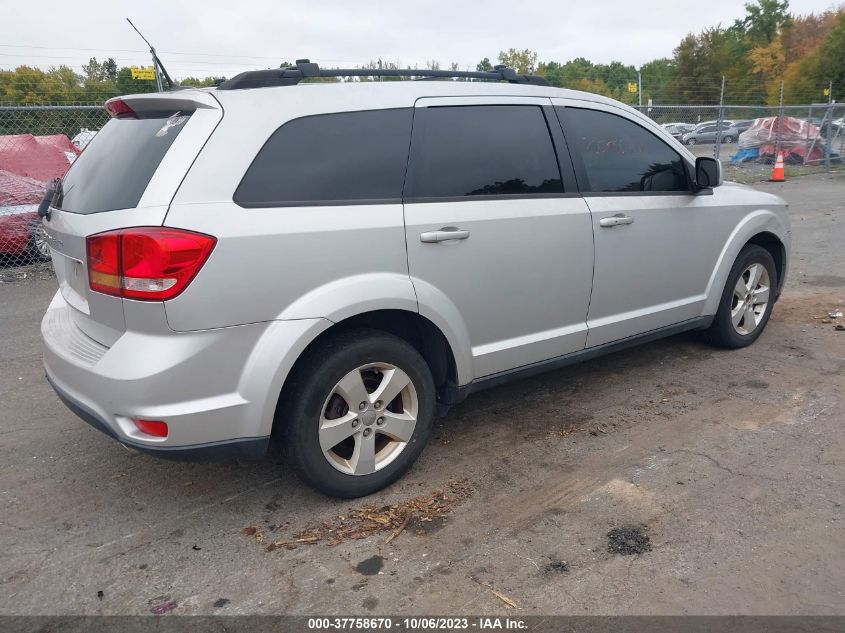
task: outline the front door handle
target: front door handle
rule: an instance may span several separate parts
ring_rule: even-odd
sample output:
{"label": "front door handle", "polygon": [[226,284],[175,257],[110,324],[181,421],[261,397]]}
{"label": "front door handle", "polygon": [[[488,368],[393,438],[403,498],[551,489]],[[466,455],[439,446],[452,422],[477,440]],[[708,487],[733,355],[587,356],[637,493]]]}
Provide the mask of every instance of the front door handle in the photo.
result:
{"label": "front door handle", "polygon": [[440,229],[441,230],[425,232],[420,235],[420,241],[424,243],[436,243],[451,240],[464,240],[468,238],[470,234],[468,230],[462,230],[456,227],[451,226],[447,226]]}
{"label": "front door handle", "polygon": [[612,227],[620,225],[628,225],[634,223],[634,218],[620,213],[609,217],[602,218],[598,221],[601,227]]}

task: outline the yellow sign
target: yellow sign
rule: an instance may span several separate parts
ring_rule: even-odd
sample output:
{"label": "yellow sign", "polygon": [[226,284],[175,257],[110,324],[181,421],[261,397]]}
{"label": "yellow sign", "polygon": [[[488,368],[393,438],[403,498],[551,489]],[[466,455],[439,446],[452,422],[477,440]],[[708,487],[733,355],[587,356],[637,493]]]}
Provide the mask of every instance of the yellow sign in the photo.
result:
{"label": "yellow sign", "polygon": [[830,94],[830,90],[829,88],[825,88],[823,92],[824,97],[825,96],[829,96]]}
{"label": "yellow sign", "polygon": [[628,92],[631,93],[636,93],[638,92],[638,88],[637,83],[633,82],[629,82],[628,85]]}
{"label": "yellow sign", "polygon": [[155,81],[155,72],[153,66],[147,67],[140,67],[132,66],[131,68],[130,66],[131,76],[132,79],[144,80],[148,80]]}

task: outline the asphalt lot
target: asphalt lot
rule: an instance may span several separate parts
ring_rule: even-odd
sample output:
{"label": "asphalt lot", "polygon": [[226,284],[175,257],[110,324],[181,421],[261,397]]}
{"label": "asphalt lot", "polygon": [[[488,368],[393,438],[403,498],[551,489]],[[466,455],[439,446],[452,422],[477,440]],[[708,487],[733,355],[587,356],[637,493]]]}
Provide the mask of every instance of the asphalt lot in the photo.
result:
{"label": "asphalt lot", "polygon": [[[845,614],[845,397],[845,334],[816,318],[845,305],[845,172],[758,186],[784,196],[792,205],[794,245],[788,286],[763,337],[751,348],[733,352],[710,349],[693,336],[675,337],[471,397],[439,423],[433,440],[412,472],[385,492],[357,502],[328,500],[297,482],[279,457],[260,463],[184,464],[130,453],[76,418],[58,400],[43,378],[38,324],[56,283],[36,276],[0,286],[0,614],[491,614]],[[372,505],[372,512],[444,489],[445,516],[411,524],[390,542],[392,531],[267,551],[267,543],[319,532],[321,523]],[[608,531],[635,525],[649,540],[638,555],[608,552]],[[621,545],[644,545],[628,537]]]}

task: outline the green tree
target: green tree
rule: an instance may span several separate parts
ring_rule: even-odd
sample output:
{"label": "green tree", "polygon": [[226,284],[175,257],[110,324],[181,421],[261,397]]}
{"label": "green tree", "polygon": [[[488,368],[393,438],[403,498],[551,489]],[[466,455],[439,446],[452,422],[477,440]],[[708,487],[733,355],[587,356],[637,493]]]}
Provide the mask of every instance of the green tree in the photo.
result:
{"label": "green tree", "polygon": [[97,82],[116,81],[118,70],[116,63],[113,58],[109,58],[101,63],[97,61],[96,57],[91,57],[88,64],[82,66],[82,68],[86,81],[93,82]]}
{"label": "green tree", "polygon": [[128,67],[123,67],[118,72],[116,80],[116,86],[119,94],[123,95],[128,94],[157,92],[156,83],[154,80],[147,80],[133,79],[131,75],[131,69]]}
{"label": "green tree", "polygon": [[669,101],[669,89],[672,82],[676,75],[676,69],[673,60],[668,58],[660,58],[646,63],[641,66],[640,71],[642,79],[643,93],[643,104],[650,98],[657,102],[661,102],[665,103]]}
{"label": "green tree", "polygon": [[493,71],[493,65],[488,57],[485,57],[477,64],[476,69],[479,72],[489,72]]}
{"label": "green tree", "polygon": [[784,25],[790,21],[788,10],[789,4],[788,0],[757,0],[757,3],[745,3],[746,15],[743,19],[735,21],[734,28],[745,34],[752,44],[771,44]]}
{"label": "green tree", "polygon": [[179,80],[179,84],[184,87],[211,87],[226,80],[226,77],[209,77],[201,78],[190,76]]}
{"label": "green tree", "polygon": [[498,58],[500,63],[516,70],[517,73],[524,74],[534,74],[536,67],[538,58],[538,54],[530,49],[518,50],[510,47],[508,50],[500,52]]}
{"label": "green tree", "polygon": [[839,101],[845,100],[845,8],[839,12],[838,22],[828,33],[818,53],[818,79],[822,82],[832,81],[834,88],[834,97]]}

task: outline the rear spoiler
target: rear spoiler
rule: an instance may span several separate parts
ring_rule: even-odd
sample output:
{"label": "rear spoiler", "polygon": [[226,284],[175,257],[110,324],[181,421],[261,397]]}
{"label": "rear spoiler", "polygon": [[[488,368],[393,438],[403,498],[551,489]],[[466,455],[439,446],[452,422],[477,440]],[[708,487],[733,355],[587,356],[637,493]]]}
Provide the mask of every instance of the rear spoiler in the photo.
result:
{"label": "rear spoiler", "polygon": [[220,105],[216,98],[209,92],[202,90],[193,90],[187,89],[172,93],[152,93],[129,95],[113,98],[105,102],[104,106],[112,117],[119,118],[127,112],[132,113],[141,117],[179,112],[192,112],[199,109],[220,109]]}

